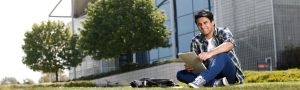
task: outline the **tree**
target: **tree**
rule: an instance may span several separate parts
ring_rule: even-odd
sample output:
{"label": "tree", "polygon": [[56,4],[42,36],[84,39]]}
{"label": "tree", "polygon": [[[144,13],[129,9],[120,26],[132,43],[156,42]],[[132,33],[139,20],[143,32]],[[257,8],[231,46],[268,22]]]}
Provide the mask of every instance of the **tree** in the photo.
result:
{"label": "tree", "polygon": [[[40,76],[39,83],[44,83],[56,81],[56,77],[55,73],[44,73],[43,73],[41,78]],[[59,70],[58,74],[59,80],[60,81],[67,81],[70,79],[66,76],[68,75],[64,75],[66,74],[63,70]]]}
{"label": "tree", "polygon": [[11,77],[6,77],[2,79],[1,82],[2,86],[4,84],[21,84],[15,79],[17,78]]}
{"label": "tree", "polygon": [[83,59],[84,55],[77,47],[77,39],[80,37],[71,31],[70,32],[70,28],[65,26],[63,22],[59,21],[50,21],[50,20],[46,22],[42,22],[39,24],[33,24],[32,29],[32,31],[29,31],[25,33],[25,37],[24,41],[25,43],[22,47],[25,53],[25,55],[23,58],[22,62],[28,66],[30,68],[35,71],[41,71],[45,73],[55,73],[56,75],[56,81],[58,81],[58,71],[62,69],[68,69],[71,67],[75,67],[80,63],[82,62],[82,57]]}
{"label": "tree", "polygon": [[94,59],[99,60],[103,58],[107,58],[118,57],[122,54],[127,54],[130,60],[132,60],[132,53],[146,51],[154,48],[163,47],[169,47],[170,45],[168,42],[168,37],[170,33],[166,28],[165,24],[166,17],[163,12],[153,6],[152,0],[97,0],[96,2],[88,5],[86,19],[83,23],[83,29],[81,29],[80,47],[89,55],[91,55]]}
{"label": "tree", "polygon": [[75,67],[82,62],[82,61],[85,56],[85,54],[80,50],[77,41],[78,43],[79,36],[77,34],[73,34],[69,40],[67,41],[66,46],[66,47],[62,49],[61,54],[60,52],[58,56],[62,58],[64,60],[71,60],[69,61],[64,63],[65,66],[69,66],[66,68],[70,69],[70,67]]}

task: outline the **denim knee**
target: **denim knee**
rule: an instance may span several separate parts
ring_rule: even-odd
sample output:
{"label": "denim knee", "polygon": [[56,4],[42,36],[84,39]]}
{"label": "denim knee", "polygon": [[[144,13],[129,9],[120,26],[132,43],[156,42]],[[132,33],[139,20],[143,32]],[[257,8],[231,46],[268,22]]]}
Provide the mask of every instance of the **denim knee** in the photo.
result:
{"label": "denim knee", "polygon": [[177,80],[179,80],[179,81],[183,82],[183,80],[184,74],[183,76],[184,70],[180,70],[182,71],[178,71],[176,75]]}
{"label": "denim knee", "polygon": [[228,54],[224,52],[222,53],[220,53],[215,56],[217,57],[228,57]]}
{"label": "denim knee", "polygon": [[220,59],[220,58],[224,59],[225,58],[230,59],[229,55],[226,53],[220,53],[216,55],[215,58],[216,59]]}
{"label": "denim knee", "polygon": [[176,76],[178,80],[179,81],[183,82],[187,84],[193,81],[194,81],[194,80],[198,75],[195,74],[191,72],[189,72],[186,70],[180,70],[182,71],[178,71]]}

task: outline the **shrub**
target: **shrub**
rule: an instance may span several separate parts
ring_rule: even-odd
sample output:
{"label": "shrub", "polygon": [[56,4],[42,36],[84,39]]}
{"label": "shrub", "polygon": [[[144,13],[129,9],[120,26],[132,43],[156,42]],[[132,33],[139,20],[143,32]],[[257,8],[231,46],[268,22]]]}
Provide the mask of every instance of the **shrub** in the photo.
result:
{"label": "shrub", "polygon": [[95,87],[96,85],[96,84],[90,81],[72,81],[63,85],[66,87]]}
{"label": "shrub", "polygon": [[251,83],[262,82],[279,82],[296,81],[300,81],[300,70],[298,69],[290,69],[288,70],[271,71],[265,71],[261,72],[257,71],[245,71],[245,77],[246,75],[245,82]]}
{"label": "shrub", "polygon": [[168,59],[158,60],[153,62],[152,65],[157,66],[155,65],[160,65],[174,62],[182,62],[182,60],[174,58],[170,58]]}
{"label": "shrub", "polygon": [[37,85],[34,87],[95,87],[96,85],[96,84],[90,81],[71,81],[69,82],[65,82],[55,83],[45,84]]}

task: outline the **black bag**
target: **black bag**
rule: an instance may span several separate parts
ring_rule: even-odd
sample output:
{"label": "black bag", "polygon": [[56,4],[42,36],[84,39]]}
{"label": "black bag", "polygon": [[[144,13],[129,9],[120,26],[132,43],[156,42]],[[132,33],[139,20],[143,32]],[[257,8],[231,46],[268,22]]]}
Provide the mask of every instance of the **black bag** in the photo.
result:
{"label": "black bag", "polygon": [[179,86],[177,85],[170,79],[157,79],[147,78],[143,78],[139,80],[135,80],[130,83],[131,87],[164,87]]}

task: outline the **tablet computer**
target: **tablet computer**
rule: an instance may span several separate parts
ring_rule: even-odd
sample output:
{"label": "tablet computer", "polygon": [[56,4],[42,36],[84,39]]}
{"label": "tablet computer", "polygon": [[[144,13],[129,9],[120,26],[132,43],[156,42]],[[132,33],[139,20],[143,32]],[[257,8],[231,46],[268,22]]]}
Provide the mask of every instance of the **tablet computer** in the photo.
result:
{"label": "tablet computer", "polygon": [[191,65],[193,69],[192,72],[196,74],[198,74],[207,69],[206,68],[205,66],[202,62],[202,61],[197,58],[197,54],[194,52],[187,52],[183,53],[180,53],[178,54],[180,59],[182,60],[187,64]]}

